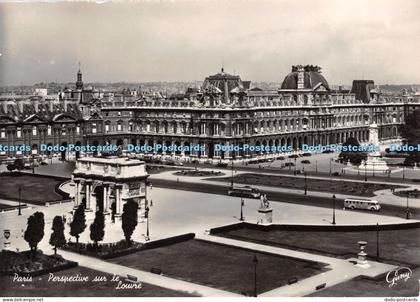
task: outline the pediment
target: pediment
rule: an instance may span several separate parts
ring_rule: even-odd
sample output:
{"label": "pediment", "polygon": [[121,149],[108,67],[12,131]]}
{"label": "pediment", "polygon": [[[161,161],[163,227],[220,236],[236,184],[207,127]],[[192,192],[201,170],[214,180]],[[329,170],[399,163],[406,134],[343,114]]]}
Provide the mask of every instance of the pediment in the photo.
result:
{"label": "pediment", "polygon": [[35,114],[34,114],[30,116],[25,119],[24,118],[24,122],[33,123],[41,122],[45,122],[45,120]]}
{"label": "pediment", "polygon": [[16,123],[17,121],[11,117],[3,115],[1,115],[0,118],[0,123],[5,124],[9,124]]}
{"label": "pediment", "polygon": [[327,87],[325,87],[322,83],[318,83],[313,89],[315,91],[326,91],[328,90]]}
{"label": "pediment", "polygon": [[59,114],[55,116],[54,115],[53,121],[58,122],[71,122],[78,121],[75,118],[67,114]]}

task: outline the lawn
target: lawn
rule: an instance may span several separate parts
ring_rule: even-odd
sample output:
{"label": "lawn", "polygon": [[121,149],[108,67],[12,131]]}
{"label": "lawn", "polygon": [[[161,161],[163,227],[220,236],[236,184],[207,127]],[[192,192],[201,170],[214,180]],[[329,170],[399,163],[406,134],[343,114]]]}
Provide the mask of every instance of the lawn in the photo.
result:
{"label": "lawn", "polygon": [[[334,232],[304,231],[277,230],[265,231],[246,228],[231,231],[216,235],[235,239],[254,242],[320,254],[343,258],[355,257],[359,249],[357,242],[362,240],[368,242],[366,249],[368,256],[376,257],[376,231],[356,232]],[[420,265],[420,228],[413,228],[402,230],[385,230],[379,232],[379,250],[381,261],[408,266],[412,268]]]}
{"label": "lawn", "polygon": [[60,200],[64,199],[61,195],[55,192],[55,187],[63,181],[47,177],[27,175],[20,175],[12,176],[0,175],[0,198],[14,200],[19,200],[19,193],[18,189],[20,185],[22,189],[21,193],[22,201],[26,203],[37,204],[45,204],[46,202]]}
{"label": "lawn", "polygon": [[308,296],[315,297],[388,297],[417,297],[419,293],[419,289],[420,269],[414,269],[411,278],[406,281],[402,280],[397,283],[393,287],[389,287],[389,285],[386,281],[386,277],[384,276],[378,280],[375,280],[361,276],[355,278],[351,280],[314,293]]}
{"label": "lawn", "polygon": [[9,205],[5,204],[1,204],[0,202],[0,212],[1,210],[10,209],[14,209],[16,208],[17,210],[18,206]]}
{"label": "lawn", "polygon": [[[377,184],[345,181],[312,179],[308,178],[306,182],[307,188],[310,191],[315,191],[337,193],[362,196],[370,197],[374,196],[373,192],[380,190],[395,188],[402,188],[400,186],[385,184]],[[261,185],[277,187],[290,188],[303,190],[305,185],[305,179],[301,178],[272,175],[268,175],[253,173],[245,173],[234,176],[234,182],[237,183],[251,185]],[[208,178],[207,180],[230,182],[232,177],[225,177],[223,178]]]}
{"label": "lawn", "polygon": [[[164,275],[183,280],[245,295],[252,295],[254,287],[254,267],[253,263],[254,255],[253,251],[196,240],[191,240],[171,245],[143,251],[109,260],[111,262],[142,270],[149,271],[153,268],[161,270]],[[257,253],[258,264],[257,269],[257,292],[261,293],[285,285],[290,278],[295,277],[300,280],[319,273],[326,270],[323,264],[314,262],[262,253]]]}
{"label": "lawn", "polygon": [[[74,276],[78,274],[83,277],[88,276],[89,278],[87,282],[70,282],[66,283],[58,282],[48,282],[48,274],[36,277],[33,277],[33,282],[13,282],[13,276],[0,276],[0,290],[1,296],[10,297],[20,296],[26,297],[30,296],[41,297],[104,297],[118,296],[133,297],[141,296],[144,297],[179,297],[192,296],[189,293],[179,292],[144,283],[141,289],[116,289],[117,284],[110,281],[112,275],[81,267],[69,269],[54,273],[55,276]],[[98,282],[91,282],[95,276],[101,277],[105,276],[108,281]],[[125,283],[123,278],[119,278]]]}

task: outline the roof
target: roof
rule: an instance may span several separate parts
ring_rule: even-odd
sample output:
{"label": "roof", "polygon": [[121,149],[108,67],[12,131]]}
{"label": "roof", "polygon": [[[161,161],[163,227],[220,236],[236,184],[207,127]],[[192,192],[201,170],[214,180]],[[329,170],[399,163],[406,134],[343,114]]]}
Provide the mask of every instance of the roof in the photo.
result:
{"label": "roof", "polygon": [[[304,88],[307,89],[312,89],[316,88],[319,84],[323,85],[327,90],[330,90],[329,85],[325,78],[319,73],[321,72],[313,71],[304,71]],[[294,70],[294,72],[289,73],[284,79],[281,86],[281,89],[297,89],[298,72]]]}
{"label": "roof", "polygon": [[374,81],[372,80],[354,80],[352,86],[351,93],[354,93],[356,95],[356,99],[359,100],[363,101],[365,103],[369,103],[371,98],[371,93],[374,93],[373,89],[375,89]]}

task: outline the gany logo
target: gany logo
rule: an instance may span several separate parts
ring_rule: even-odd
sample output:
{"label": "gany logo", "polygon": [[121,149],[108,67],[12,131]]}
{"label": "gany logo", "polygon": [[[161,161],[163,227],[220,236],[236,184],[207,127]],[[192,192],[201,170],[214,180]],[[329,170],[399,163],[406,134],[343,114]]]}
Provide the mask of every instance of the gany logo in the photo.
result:
{"label": "gany logo", "polygon": [[404,280],[405,283],[412,275],[412,271],[410,268],[406,267],[399,267],[389,272],[388,272],[386,277],[386,281],[389,283],[389,287],[392,287],[397,284],[400,280]]}

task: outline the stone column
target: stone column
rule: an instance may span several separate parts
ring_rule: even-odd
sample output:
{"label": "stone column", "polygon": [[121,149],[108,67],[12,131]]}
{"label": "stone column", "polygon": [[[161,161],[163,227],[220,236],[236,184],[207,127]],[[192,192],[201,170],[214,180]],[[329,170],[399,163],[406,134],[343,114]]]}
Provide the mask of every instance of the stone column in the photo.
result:
{"label": "stone column", "polygon": [[103,185],[103,212],[104,214],[108,214],[109,212],[109,198],[110,190],[109,186],[110,184],[106,182],[104,182]]}
{"label": "stone column", "polygon": [[90,179],[89,179],[85,181],[85,191],[86,207],[85,211],[92,211],[91,204],[91,196],[92,182],[94,182]]}
{"label": "stone column", "polygon": [[123,207],[122,202],[122,184],[115,184],[115,191],[116,207],[116,211],[115,216],[116,218],[120,218],[122,214]]}
{"label": "stone column", "polygon": [[75,208],[79,206],[81,201],[80,198],[81,180],[82,179],[74,179],[75,187],[74,204],[74,206]]}

